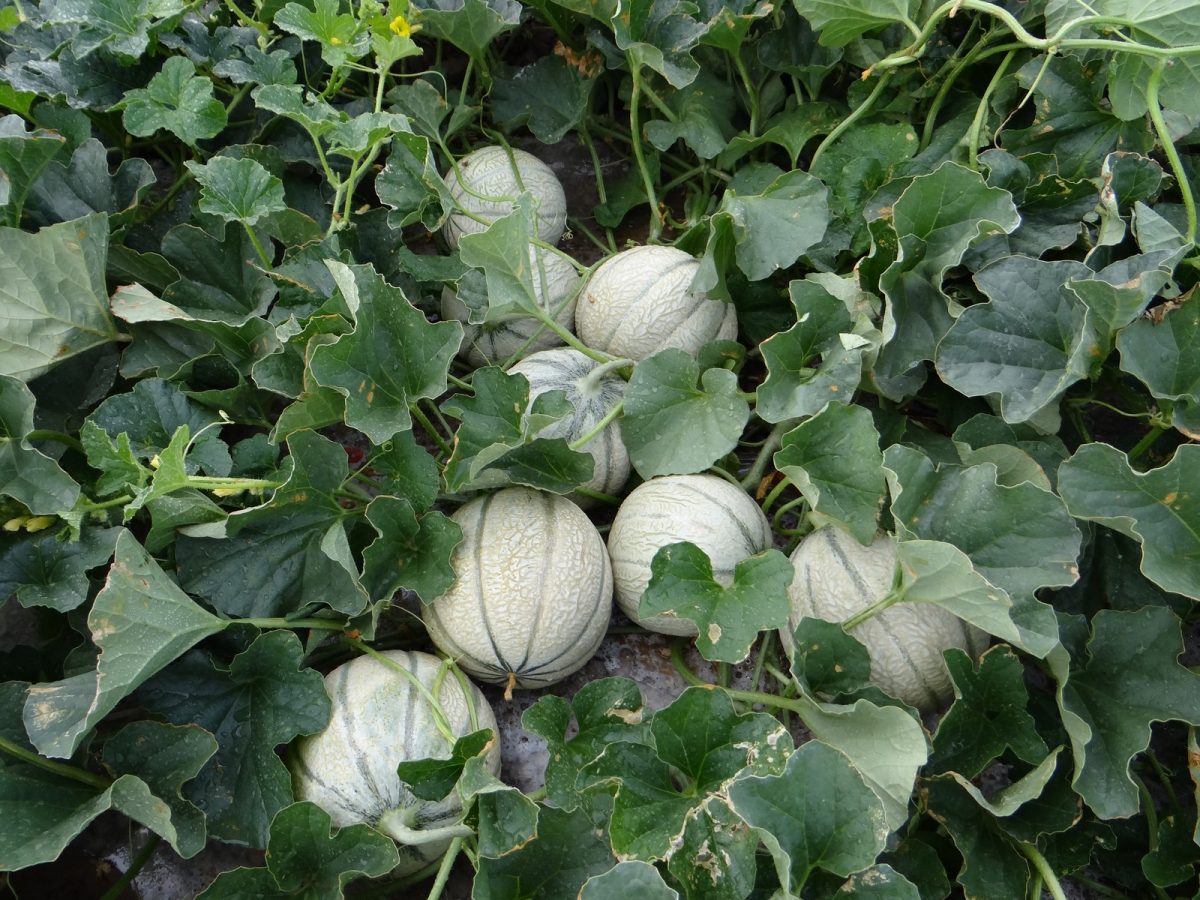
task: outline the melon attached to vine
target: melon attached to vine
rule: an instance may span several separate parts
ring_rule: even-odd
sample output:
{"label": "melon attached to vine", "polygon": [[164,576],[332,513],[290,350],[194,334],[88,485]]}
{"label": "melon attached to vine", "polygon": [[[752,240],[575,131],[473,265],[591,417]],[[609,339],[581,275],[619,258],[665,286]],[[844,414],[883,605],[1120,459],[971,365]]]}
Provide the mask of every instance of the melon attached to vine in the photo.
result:
{"label": "melon attached to vine", "polygon": [[725,586],[731,585],[736,565],[748,557],[768,549],[773,543],[770,525],[758,504],[742,489],[721,477],[704,474],[656,477],[635,488],[622,503],[610,529],[607,546],[612,564],[617,605],[628,617],[649,630],[675,635],[696,635],[696,627],[689,621],[666,615],[642,618],[637,615],[641,597],[651,579],[651,562],[660,548],[679,542],[690,541],[710,557],[714,579]]}
{"label": "melon attached to vine", "polygon": [[[877,613],[848,632],[867,647],[871,662],[871,682],[888,694],[923,711],[937,708],[951,699],[954,690],[942,654],[945,649],[956,648],[975,656],[986,646],[987,636],[944,608],[928,603],[900,602]],[[886,597],[893,588],[897,565],[895,537],[881,532],[869,546],[864,546],[845,530],[829,525],[806,536],[790,557],[797,573],[790,586],[791,612],[789,628],[779,633],[790,653],[793,631],[804,616],[840,623]]]}
{"label": "melon attached to vine", "polygon": [[462,235],[484,232],[490,223],[511,213],[516,199],[521,193],[529,191],[535,199],[538,237],[547,243],[556,244],[566,228],[567,210],[564,188],[550,167],[535,156],[522,150],[497,146],[484,146],[463,157],[444,179],[450,194],[459,209],[448,217],[443,229],[443,235],[451,248],[457,248]]}
{"label": "melon attached to vine", "polygon": [[405,672],[370,656],[361,656],[333,670],[325,678],[325,688],[332,701],[331,720],[322,732],[298,739],[291,752],[291,766],[296,799],[312,801],[328,813],[335,827],[368,823],[398,840],[401,862],[394,875],[416,872],[446,852],[463,811],[456,792],[440,801],[417,799],[398,778],[397,765],[403,761],[450,757],[454,739],[481,729],[491,729],[495,737],[484,761],[494,775],[500,770],[499,734],[494,714],[480,691],[464,677],[467,691],[442,660],[430,654],[396,650],[381,654]]}
{"label": "melon attached to vine", "polygon": [[641,246],[620,252],[603,262],[592,274],[582,289],[576,313],[576,332],[586,345],[615,356],[639,360],[668,347],[695,353],[706,343],[719,339],[734,340],[737,335],[737,317],[733,305],[708,297],[690,287],[700,263],[689,254],[676,248],[663,246]]}

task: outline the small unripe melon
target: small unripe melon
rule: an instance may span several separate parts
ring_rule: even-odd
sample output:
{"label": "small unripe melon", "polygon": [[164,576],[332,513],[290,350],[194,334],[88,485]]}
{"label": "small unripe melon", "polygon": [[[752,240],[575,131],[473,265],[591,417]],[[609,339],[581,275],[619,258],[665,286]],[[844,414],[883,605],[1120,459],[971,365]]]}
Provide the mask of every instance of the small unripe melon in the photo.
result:
{"label": "small unripe melon", "polygon": [[[476,367],[502,363],[515,354],[525,355],[562,344],[562,339],[534,317],[516,310],[500,319],[479,324],[468,323],[469,306],[460,295],[470,291],[481,291],[481,296],[467,297],[475,307],[486,305],[486,289],[481,279],[475,282],[464,279],[457,293],[449,288],[442,290],[441,311],[443,319],[456,319],[464,324],[464,336],[459,355]],[[573,265],[559,254],[531,245],[528,249],[534,296],[539,306],[550,314],[559,325],[570,332],[574,324],[579,276]]]}
{"label": "small unripe melon", "polygon": [[612,572],[601,536],[581,508],[561,496],[518,486],[478,497],[461,506],[452,516],[464,534],[450,561],[457,578],[449,590],[421,611],[432,643],[478,679],[511,687],[536,688],[555,683],[583,666],[592,657],[605,634],[611,616]]}
{"label": "small unripe melon", "polygon": [[649,630],[676,635],[696,635],[693,623],[666,615],[639,618],[638,608],[642,595],[651,580],[651,562],[661,547],[685,541],[695,544],[710,557],[714,579],[726,586],[730,585],[737,563],[772,546],[770,525],[759,506],[742,489],[717,476],[702,474],[656,477],[635,488],[621,505],[609,531],[608,550],[612,562],[616,602],[628,617]]}
{"label": "small unripe melon", "polygon": [[[944,608],[929,603],[901,602],[878,613],[857,626],[849,633],[866,646],[871,660],[871,681],[886,693],[925,712],[942,705],[953,696],[953,687],[941,653],[952,646],[975,656],[986,644],[986,635]],[[779,632],[790,654],[794,629],[804,616],[840,623],[885,597],[892,588],[897,562],[896,541],[890,534],[878,534],[870,546],[863,546],[847,531],[830,525],[807,535],[790,557],[797,573],[790,586],[791,612],[789,628]]]}
{"label": "small unripe melon", "polygon": [[460,212],[451,213],[443,229],[444,237],[451,248],[457,248],[462,235],[483,232],[490,223],[511,213],[516,199],[522,192],[529,191],[537,202],[538,237],[547,243],[556,244],[565,230],[567,214],[566,199],[562,185],[549,166],[528,152],[496,146],[486,146],[476,150],[459,160],[456,171],[451,168],[444,180],[455,203],[484,222]]}
{"label": "small unripe melon", "polygon": [[[411,832],[428,832],[454,824],[462,814],[457,792],[438,802],[416,798],[398,778],[397,765],[403,761],[451,757],[452,744],[437,728],[434,708],[410,678],[371,656],[360,656],[325,675],[325,688],[332,701],[330,722],[322,732],[298,739],[290,757],[296,799],[312,801],[326,811],[337,828],[365,822],[389,833],[389,822],[401,820]],[[496,737],[485,758],[488,769],[495,775],[500,771],[499,732],[494,714],[479,689],[467,681],[471,703],[453,673],[441,678],[440,691],[434,692],[442,661],[431,654],[396,650],[381,654],[407,671],[436,699],[451,733],[459,737],[481,729],[491,729]],[[414,873],[445,853],[452,837],[424,843],[399,845],[401,864],[392,874]]]}
{"label": "small unripe melon", "polygon": [[[573,410],[570,414],[540,431],[538,437],[563,438],[572,442],[590,433],[623,399],[626,383],[620,376],[610,372],[597,379],[592,375],[600,364],[579,351],[564,347],[531,354],[509,368],[508,372],[523,374],[530,384],[530,404],[538,395],[552,391],[563,391]],[[618,425],[614,420],[581,448],[592,456],[594,463],[593,477],[583,486],[589,489],[611,494],[620,491],[632,470],[628,454],[621,437]]]}
{"label": "small unripe melon", "polygon": [[615,356],[639,360],[667,348],[678,348],[694,354],[705,344],[716,339],[736,339],[737,320],[734,306],[692,290],[691,283],[699,267],[698,260],[682,250],[664,246],[640,246],[618,253],[601,264],[591,275],[581,292],[576,313],[576,333],[589,346]]}

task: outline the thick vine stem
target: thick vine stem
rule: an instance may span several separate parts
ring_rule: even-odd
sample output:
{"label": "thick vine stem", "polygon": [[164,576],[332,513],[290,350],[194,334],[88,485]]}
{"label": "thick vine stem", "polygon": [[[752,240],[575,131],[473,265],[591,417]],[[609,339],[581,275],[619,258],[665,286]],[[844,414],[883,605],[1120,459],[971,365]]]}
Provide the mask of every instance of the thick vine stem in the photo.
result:
{"label": "thick vine stem", "polygon": [[869,112],[889,82],[893,73],[888,71],[879,80],[875,87],[865,100],[833,129],[821,142],[814,153],[809,165],[809,171],[815,169],[820,158],[827,148],[832,145],[835,141],[861,118]]}
{"label": "thick vine stem", "polygon": [[429,704],[434,718],[435,725],[442,737],[452,746],[457,740],[457,736],[450,727],[440,703],[421,680],[407,669],[357,638],[352,638],[349,642],[354,647],[399,674],[411,683]]}
{"label": "thick vine stem", "polygon": [[746,489],[756,487],[763,476],[774,452],[780,447],[783,435],[796,424],[796,420],[786,420],[775,425],[763,443],[754,461],[746,474],[741,480],[741,486]]}
{"label": "thick vine stem", "polygon": [[577,451],[596,438],[613,422],[623,414],[623,402],[618,402],[590,431],[568,445],[569,449]]}
{"label": "thick vine stem", "polygon": [[1021,851],[1032,863],[1044,882],[1046,888],[1055,900],[1066,900],[1066,896],[1058,879],[1048,862],[1034,845],[1019,841],[1018,847]]}
{"label": "thick vine stem", "polygon": [[430,892],[427,896],[427,900],[439,900],[449,879],[454,863],[462,848],[464,836],[457,836],[452,841],[439,866],[434,883],[431,888]]}
{"label": "thick vine stem", "polygon": [[111,780],[72,765],[49,760],[5,738],[0,737],[0,751],[53,774],[75,781],[100,790],[105,790],[112,785]]}
{"label": "thick vine stem", "polygon": [[460,823],[436,828],[424,829],[413,828],[415,814],[413,809],[408,806],[387,811],[380,819],[374,827],[399,843],[412,846],[418,846],[435,843],[449,839],[467,837],[475,833],[470,827]]}
{"label": "thick vine stem", "polygon": [[1168,62],[1160,59],[1152,71],[1147,83],[1146,96],[1149,115],[1177,183],[1185,209],[1187,220],[1187,230],[1185,237],[1189,244],[1194,244],[1197,232],[1197,209],[1187,172],[1175,146],[1164,118],[1158,96],[1160,84]]}
{"label": "thick vine stem", "polygon": [[1017,50],[1010,50],[1001,61],[984,91],[978,103],[971,127],[968,133],[968,158],[970,167],[978,169],[978,150],[980,142],[980,137],[987,114],[988,104],[993,93],[1003,77],[1016,54]]}
{"label": "thick vine stem", "polygon": [[658,202],[653,181],[648,168],[642,144],[639,110],[640,101],[643,90],[643,84],[638,65],[630,52],[626,54],[632,77],[632,91],[630,99],[630,120],[632,147],[643,182],[651,210],[647,243],[657,243],[661,235],[662,221],[658,207]]}

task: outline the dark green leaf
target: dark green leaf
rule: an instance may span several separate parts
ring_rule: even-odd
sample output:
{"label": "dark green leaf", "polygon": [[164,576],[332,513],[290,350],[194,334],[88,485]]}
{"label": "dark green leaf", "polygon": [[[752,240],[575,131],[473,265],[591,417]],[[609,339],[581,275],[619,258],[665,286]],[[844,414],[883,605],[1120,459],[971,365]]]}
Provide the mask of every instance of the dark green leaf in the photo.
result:
{"label": "dark green leaf", "polygon": [[519,22],[522,6],[514,0],[414,0],[412,4],[413,19],[432,37],[445,39],[475,59],[481,57],[496,36],[515,27]]}
{"label": "dark green leaf", "polygon": [[667,105],[676,116],[675,120],[658,119],[647,122],[645,128],[646,138],[661,151],[668,151],[675,142],[681,139],[701,159],[712,159],[724,150],[733,134],[732,122],[736,111],[735,97],[732,87],[717,76],[702,70],[691,84],[669,95]]}
{"label": "dark green leaf", "polygon": [[228,222],[240,222],[250,227],[264,217],[286,209],[282,182],[253,159],[217,156],[202,164],[189,162],[187,167],[201,187],[199,206],[201,211],[218,217]]}
{"label": "dark green leaf", "polygon": [[433,230],[440,227],[447,213],[456,206],[438,170],[432,146],[428,138],[416,135],[398,134],[393,138],[386,166],[376,179],[375,186],[380,202],[392,209],[388,216],[389,226],[397,229],[418,222]]}
{"label": "dark green leaf", "polygon": [[225,106],[213,96],[213,83],[206,76],[197,76],[194,64],[184,57],[173,56],[165,62],[161,71],[152,79],[147,87],[127,91],[118,107],[123,109],[123,123],[130,133],[139,136],[150,136],[160,129],[168,131],[187,144],[194,146],[199,140],[213,137],[225,128],[227,120]]}
{"label": "dark green leaf", "polygon": [[461,527],[439,512],[428,512],[418,519],[409,501],[398,497],[380,496],[369,502],[365,516],[378,533],[378,537],[363,551],[363,583],[372,601],[389,599],[401,587],[413,590],[425,603],[430,603],[449,589],[456,577],[450,562],[453,550],[462,540]]}
{"label": "dark green leaf", "polygon": [[525,125],[542,143],[555,144],[580,123],[588,109],[596,74],[583,70],[583,63],[578,66],[571,65],[562,57],[550,55],[518,70],[509,78],[499,77],[493,82],[492,115],[499,124],[510,130],[519,125]]}
{"label": "dark green leaf", "polygon": [[797,894],[817,868],[844,876],[870,865],[882,850],[889,832],[881,802],[842,753],[818,741],[810,741],[791,754],[782,775],[740,777],[727,790],[734,809],[762,838],[774,860],[780,882]]}
{"label": "dark green leaf", "polygon": [[609,870],[616,862],[605,833],[602,813],[593,814],[583,809],[566,811],[544,806],[538,815],[538,837],[516,851],[499,858],[480,858],[472,893],[473,900],[554,900],[574,896],[590,877]]}
{"label": "dark green leaf", "polygon": [[330,260],[327,264],[355,320],[355,330],[313,350],[309,369],[318,383],[346,396],[346,423],[362,431],[378,445],[412,426],[409,408],[422,398],[435,398],[446,391],[448,368],[462,340],[462,327],[454,322],[430,323],[408,300],[401,290],[388,284],[368,266],[350,266]]}
{"label": "dark green leaf", "polygon": [[1001,414],[1007,423],[1025,422],[1056,402],[1071,384],[1085,377],[1100,352],[1098,338],[1087,318],[1087,308],[1065,285],[1069,279],[1085,279],[1090,271],[1081,263],[1070,261],[1048,262],[1021,257],[1009,257],[992,264],[975,276],[975,282],[992,302],[969,307],[958,318],[937,347],[936,364],[943,381],[967,396],[998,396]]}
{"label": "dark green leaf", "polygon": [[654,866],[637,860],[630,860],[619,863],[607,872],[590,877],[580,891],[577,900],[679,900],[679,893],[668,886]]}
{"label": "dark green leaf", "polygon": [[911,0],[793,0],[795,7],[812,25],[820,34],[822,45],[840,47],[865,34],[895,23],[905,23],[912,27],[912,17],[916,12],[917,5]]}
{"label": "dark green leaf", "polygon": [[843,630],[841,624],[803,616],[791,635],[793,650],[790,657],[790,668],[793,676],[813,694],[834,696],[855,691],[867,684],[870,672],[870,656],[865,646]]}
{"label": "dark green leaf", "polygon": [[[115,439],[122,434],[127,434],[133,456],[146,462],[167,448],[178,428],[185,425],[195,438],[187,458],[189,473],[202,469],[212,476],[229,475],[232,463],[227,445],[218,437],[219,429],[208,427],[222,421],[219,416],[191,400],[175,384],[155,378],[137,382],[130,393],[112,395],[93,412],[89,420]],[[103,468],[111,472],[113,463],[109,461]],[[128,457],[121,453],[124,465],[128,466]]]}
{"label": "dark green leaf", "polygon": [[818,525],[834,523],[850,531],[862,544],[869,544],[874,537],[886,486],[883,468],[883,456],[879,449],[879,435],[866,408],[853,405],[844,407],[831,401],[818,413],[784,435],[780,449],[773,457],[775,467],[790,479],[807,500]]}
{"label": "dark green leaf", "polygon": [[499,487],[508,484],[521,484],[558,493],[567,493],[591,479],[594,462],[590,454],[570,450],[564,438],[547,439],[535,437],[542,429],[569,413],[571,407],[559,392],[538,395],[530,407],[528,380],[521,374],[510,375],[495,367],[476,369],[472,382],[474,397],[455,396],[442,407],[462,422],[455,435],[454,451],[446,464],[444,476],[450,491]]}
{"label": "dark green leaf", "polygon": [[749,417],[749,405],[737,395],[737,377],[726,369],[711,368],[702,373],[695,358],[681,350],[667,348],[637,363],[625,394],[621,433],[634,467],[643,478],[666,474],[686,474],[702,471],[734,448]]}
{"label": "dark green leaf", "polygon": [[17,224],[28,193],[38,180],[39,176],[48,164],[63,151],[66,141],[61,135],[45,130],[26,131],[25,120],[16,114],[0,117],[0,207],[8,207],[8,219],[11,224]]}
{"label": "dark green leaf", "polygon": [[184,10],[184,4],[178,0],[68,0],[51,5],[48,20],[55,24],[81,26],[72,41],[73,50],[82,58],[100,47],[106,47],[119,57],[136,58],[145,53],[151,38],[151,32],[159,30],[155,21],[176,16]]}
{"label": "dark green leaf", "polygon": [[1182,815],[1174,814],[1165,817],[1158,822],[1157,846],[1142,859],[1141,868],[1151,883],[1160,887],[1170,887],[1187,881],[1194,876],[1196,866],[1200,861],[1200,850],[1192,838],[1192,824]]}
{"label": "dark green leaf", "polygon": [[496,736],[490,729],[482,729],[461,737],[456,740],[449,757],[401,761],[396,772],[401,780],[417,798],[433,801],[442,800],[453,790],[461,775],[468,760],[486,753],[494,743]]}
{"label": "dark green leaf", "polygon": [[364,824],[332,830],[330,816],[314,803],[300,802],[281,810],[271,822],[267,853],[268,868],[282,890],[317,900],[341,900],[343,886],[355,876],[379,877],[397,866],[399,858],[395,842]]}
{"label": "dark green leaf", "polygon": [[[596,680],[585,684],[569,702],[551,694],[542,695],[521,717],[523,727],[547,741],[549,753],[545,774],[545,784],[550,800],[561,809],[574,809],[581,801],[581,770],[601,755],[606,746],[621,741],[647,743],[649,727],[643,722],[644,708],[640,690],[635,682],[623,676]],[[567,740],[573,715],[576,722],[576,732]]]}
{"label": "dark green leaf", "polygon": [[653,559],[651,579],[641,599],[639,614],[642,618],[664,615],[691,621],[698,629],[697,648],[706,659],[735,663],[745,659],[760,631],[786,626],[790,607],[786,589],[794,576],[792,565],[782,553],[773,549],[749,557],[736,564],[731,584],[724,587],[713,578],[711,562],[703,550],[687,542],[660,547]]}
{"label": "dark green leaf", "polygon": [[390,444],[371,458],[371,467],[385,478],[391,492],[407,499],[417,512],[423,512],[432,507],[439,493],[439,472],[437,463],[429,453],[417,443],[414,432],[401,432],[391,440]]}
{"label": "dark green leaf", "polygon": [[1196,524],[1200,511],[1200,446],[1188,443],[1179,447],[1168,464],[1146,472],[1134,471],[1125,454],[1108,444],[1086,444],[1059,468],[1059,489],[1072,516],[1100,523],[1138,541],[1143,547],[1142,572],[1161,588],[1200,600],[1200,533]]}
{"label": "dark green leaf", "polygon": [[930,775],[952,771],[969,778],[977,776],[990,761],[998,757],[1009,747],[1020,760],[1033,764],[1045,757],[1047,749],[1036,729],[1034,719],[1027,711],[1029,699],[1021,663],[1008,647],[1001,645],[984,654],[975,668],[968,655],[957,649],[946,650],[945,657],[955,691],[955,702],[939,723],[928,768]]}
{"label": "dark green leaf", "polygon": [[40,606],[64,612],[77,608],[87,600],[89,586],[88,571],[106,563],[111,557],[120,529],[84,527],[77,540],[64,540],[57,529],[7,538],[0,550],[0,598],[14,597],[24,607]]}
{"label": "dark green leaf", "polygon": [[284,85],[296,83],[297,74],[292,54],[283,49],[272,50],[268,53],[254,46],[241,48],[246,59],[229,58],[218,62],[213,68],[214,73],[237,84]]}
{"label": "dark green leaf", "polygon": [[1077,766],[1073,786],[1096,815],[1103,819],[1135,815],[1139,805],[1138,792],[1128,772],[1132,756],[1148,747],[1152,721],[1178,720],[1200,725],[1200,677],[1179,665],[1177,659],[1183,649],[1179,619],[1167,609],[1150,607],[1135,611],[1102,610],[1094,617],[1086,662],[1076,667],[1060,690],[1063,715],[1074,720],[1074,727],[1068,727]]}
{"label": "dark green leaf", "polygon": [[840,888],[833,898],[879,898],[879,900],[920,900],[922,895],[914,883],[887,864],[879,864],[852,875]]}
{"label": "dark green leaf", "polygon": [[1118,334],[1116,344],[1120,354],[1120,368],[1141,380],[1155,397],[1173,401],[1177,408],[1192,416],[1200,411],[1200,361],[1191,350],[1200,342],[1200,302],[1186,302],[1169,308],[1157,319],[1139,319]]}
{"label": "dark green leaf", "polygon": [[199,650],[187,655],[142,687],[139,697],[150,710],[177,724],[196,723],[214,735],[220,747],[186,791],[187,797],[204,811],[212,838],[259,847],[266,846],[269,826],[274,815],[292,802],[291,777],[274,748],[302,734],[313,734],[326,726],[331,706],[319,672],[302,666],[303,651],[299,640],[288,631],[276,630],[261,635],[226,668]]}
{"label": "dark green leaf", "polygon": [[107,579],[88,616],[88,626],[100,653],[96,669],[57,682],[32,685],[25,704],[24,721],[30,740],[44,756],[70,758],[88,732],[128,694],[199,641],[224,629],[225,623],[193,602],[166,574],[127,531],[117,537],[114,560]]}
{"label": "dark green leaf", "polygon": [[276,292],[271,280],[257,268],[260,263],[248,235],[240,228],[227,228],[223,237],[215,238],[207,232],[190,225],[181,225],[171,230],[162,241],[162,252],[181,276],[163,292],[163,300],[197,321],[239,325],[265,313]]}
{"label": "dark green leaf", "polygon": [[28,381],[61,361],[117,339],[117,329],[109,313],[104,274],[109,231],[106,214],[97,214],[47,227],[35,234],[0,228],[0,373]]}
{"label": "dark green leaf", "polygon": [[80,494],[80,487],[56,462],[32,446],[26,438],[34,428],[34,396],[28,387],[16,378],[0,374],[0,496],[12,497],[25,505],[33,515],[52,515],[71,508]]}
{"label": "dark green leaf", "polygon": [[1010,900],[1027,894],[1030,875],[1028,861],[997,828],[995,819],[971,797],[961,785],[949,777],[930,780],[928,788],[930,814],[946,828],[963,858],[963,862],[956,879],[968,895],[983,900]]}
{"label": "dark green leaf", "polygon": [[634,4],[611,18],[617,47],[626,53],[637,65],[649,67],[660,74],[674,87],[681,88],[691,83],[700,70],[691,53],[706,30],[706,25],[696,21],[692,14],[698,10],[694,5],[678,0],[656,0]]}
{"label": "dark green leaf", "polygon": [[[269,502],[231,517],[224,523],[224,537],[181,537],[175,546],[180,583],[222,612],[236,616],[280,616],[310,607],[327,606],[351,616],[362,611],[367,602],[343,523],[347,513],[334,494],[349,475],[343,447],[311,431],[301,431],[288,438],[290,471]],[[271,566],[262,565],[262,559],[271,559]]]}
{"label": "dark green leaf", "polygon": [[109,172],[106,150],[100,140],[90,139],[77,147],[68,163],[51,162],[33,187],[33,203],[41,219],[50,222],[62,222],[98,212],[105,212],[113,216],[132,210],[155,180],[151,166],[144,159],[134,158],[123,161],[114,173]]}
{"label": "dark green leaf", "polygon": [[171,725],[150,721],[140,721],[128,725],[104,743],[102,756],[105,766],[117,776],[135,775],[144,780],[154,795],[168,805],[175,834],[170,841],[177,853],[186,860],[203,850],[206,839],[205,817],[201,810],[181,795],[181,787],[194,778],[217,750],[217,742],[211,734],[196,725]]}

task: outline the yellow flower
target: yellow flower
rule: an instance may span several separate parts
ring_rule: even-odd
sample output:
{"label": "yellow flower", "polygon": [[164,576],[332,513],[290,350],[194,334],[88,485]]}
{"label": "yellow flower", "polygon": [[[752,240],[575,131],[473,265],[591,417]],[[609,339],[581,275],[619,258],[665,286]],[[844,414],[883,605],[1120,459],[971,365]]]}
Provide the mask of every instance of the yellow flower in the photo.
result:
{"label": "yellow flower", "polygon": [[31,533],[39,532],[49,527],[57,521],[57,517],[52,515],[42,515],[44,516],[31,517],[25,524],[25,530]]}
{"label": "yellow flower", "polygon": [[330,44],[334,46],[340,46],[344,44],[344,40],[339,37],[335,36],[330,36]]}
{"label": "yellow flower", "polygon": [[153,469],[158,469],[161,465],[161,461],[159,455],[155,454],[149,461],[149,466]]}
{"label": "yellow flower", "polygon": [[393,18],[389,24],[389,29],[398,36],[404,38],[410,37],[412,33],[412,27],[408,20],[402,15],[398,15]]}
{"label": "yellow flower", "polygon": [[5,532],[14,532],[19,531],[31,517],[25,516],[18,516],[5,521],[2,527]]}
{"label": "yellow flower", "polygon": [[216,497],[231,497],[236,496],[244,492],[246,488],[216,488],[211,490]]}

